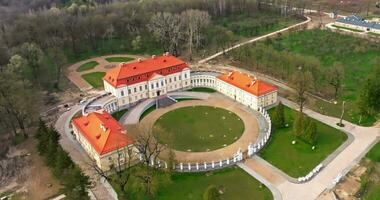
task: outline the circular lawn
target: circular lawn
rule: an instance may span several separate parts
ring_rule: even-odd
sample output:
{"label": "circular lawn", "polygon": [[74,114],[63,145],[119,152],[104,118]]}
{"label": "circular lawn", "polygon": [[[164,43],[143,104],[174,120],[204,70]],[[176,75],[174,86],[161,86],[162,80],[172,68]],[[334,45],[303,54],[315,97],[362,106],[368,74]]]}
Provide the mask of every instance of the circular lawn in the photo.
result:
{"label": "circular lawn", "polygon": [[170,148],[181,151],[202,152],[209,151],[225,147],[233,143],[240,138],[244,131],[244,123],[236,114],[222,108],[206,106],[192,106],[188,107],[183,107],[166,113],[157,120],[154,125],[154,136],[161,144],[167,144]]}

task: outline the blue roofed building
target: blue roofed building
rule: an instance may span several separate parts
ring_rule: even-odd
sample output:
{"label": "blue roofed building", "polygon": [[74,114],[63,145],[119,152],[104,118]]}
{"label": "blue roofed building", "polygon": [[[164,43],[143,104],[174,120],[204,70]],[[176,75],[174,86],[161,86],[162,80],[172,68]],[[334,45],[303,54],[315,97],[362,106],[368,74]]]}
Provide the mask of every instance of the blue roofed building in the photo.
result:
{"label": "blue roofed building", "polygon": [[380,23],[372,21],[365,20],[365,19],[359,16],[355,15],[350,15],[352,16],[349,16],[336,20],[334,24],[337,26],[339,26],[345,28],[352,29],[365,32],[371,32],[375,33],[380,34]]}

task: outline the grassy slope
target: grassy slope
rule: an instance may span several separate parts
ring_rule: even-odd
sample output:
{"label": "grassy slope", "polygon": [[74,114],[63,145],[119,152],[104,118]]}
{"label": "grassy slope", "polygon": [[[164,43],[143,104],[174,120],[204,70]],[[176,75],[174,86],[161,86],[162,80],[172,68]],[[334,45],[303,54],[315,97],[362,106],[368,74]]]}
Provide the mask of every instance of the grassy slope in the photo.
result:
{"label": "grassy slope", "polygon": [[[275,130],[271,139],[267,146],[260,152],[260,156],[292,177],[298,177],[306,175],[308,173],[344,142],[347,138],[346,134],[339,131],[316,120],[317,124],[318,137],[315,151],[313,150],[311,145],[297,139],[292,132],[292,127],[295,111],[285,106],[286,123],[288,123],[290,127]],[[270,109],[269,114],[272,116],[274,109]],[[298,142],[294,145],[290,144],[294,140]]]}
{"label": "grassy slope", "polygon": [[201,173],[191,173],[177,174],[173,176],[173,183],[158,191],[158,197],[163,200],[192,199],[197,200],[202,199],[202,196],[206,188],[210,185],[220,186],[225,188],[225,192],[222,196],[223,200],[247,199],[258,200],[273,199],[270,190],[242,170],[237,168],[229,168],[209,174]]}
{"label": "grassy slope", "polygon": [[134,60],[134,58],[126,57],[108,57],[104,59],[107,60],[109,62],[126,62]]}
{"label": "grassy slope", "polygon": [[199,92],[212,93],[217,92],[213,89],[204,87],[197,87],[190,89],[187,91]]}
{"label": "grassy slope", "polygon": [[78,67],[76,71],[79,72],[86,71],[94,68],[98,65],[100,64],[96,61],[91,61],[86,63],[82,64],[79,68]]}
{"label": "grassy slope", "polygon": [[[352,37],[354,36],[343,35],[324,30],[308,30],[287,35],[275,40],[275,44],[272,45],[275,49],[283,51],[283,50],[302,55],[315,57],[320,61],[321,65],[325,70],[331,67],[334,62],[341,62],[344,67],[343,92],[341,100],[347,101],[345,119],[354,123],[366,126],[370,126],[376,121],[375,117],[364,117],[360,118],[356,102],[359,93],[364,79],[370,74],[373,69],[380,67],[380,63],[375,64],[370,62],[376,58],[380,58],[380,46],[375,43],[371,43],[363,39]],[[341,103],[336,105],[317,100],[314,106],[313,104],[313,109],[335,117],[339,117],[341,112]],[[325,85],[329,85],[326,81]]]}
{"label": "grassy slope", "polygon": [[[272,195],[269,189],[241,169],[233,167],[235,168],[228,168],[207,173],[174,173],[170,179],[170,181],[166,181],[164,185],[162,182],[159,186],[156,196],[148,199],[173,200],[201,200],[204,192],[208,186],[213,185],[224,189],[224,194],[221,195],[221,199],[226,200],[246,199],[249,200],[269,200],[273,199]],[[111,183],[121,199],[121,192],[117,185]],[[127,187],[131,186],[134,182],[136,185],[136,177],[132,176]],[[154,177],[158,177],[163,174],[161,172]],[[133,199],[142,199],[134,197]]]}
{"label": "grassy slope", "polygon": [[225,143],[227,145],[232,143],[241,136],[244,130],[244,124],[240,118],[235,114],[223,109],[206,106],[197,106],[193,107],[185,107],[174,110],[167,113],[162,116],[156,121],[155,126],[159,126],[167,131],[155,134],[156,138],[163,144],[167,144],[171,147],[177,150],[187,151],[189,148],[192,151],[205,151],[208,149],[212,150],[222,148]]}
{"label": "grassy slope", "polygon": [[82,78],[88,82],[89,84],[95,88],[99,88],[103,87],[103,83],[102,78],[104,77],[105,73],[106,72],[91,72],[93,73],[89,73],[82,75]]}
{"label": "grassy slope", "polygon": [[117,120],[119,120],[128,110],[129,109],[125,109],[118,111],[112,114],[112,117]]}

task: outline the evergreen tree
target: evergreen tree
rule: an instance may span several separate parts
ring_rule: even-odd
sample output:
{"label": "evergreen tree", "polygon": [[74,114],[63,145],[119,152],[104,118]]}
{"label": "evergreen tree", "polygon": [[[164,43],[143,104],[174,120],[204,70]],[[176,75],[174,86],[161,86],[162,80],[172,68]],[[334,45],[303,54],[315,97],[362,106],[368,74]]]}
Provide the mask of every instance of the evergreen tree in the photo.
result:
{"label": "evergreen tree", "polygon": [[293,131],[296,137],[300,137],[302,135],[303,131],[303,113],[297,113],[295,119],[293,123]]}
{"label": "evergreen tree", "polygon": [[90,185],[90,181],[88,177],[82,173],[78,167],[74,167],[69,170],[67,174],[64,178],[63,181],[63,185],[65,186],[64,190],[65,196],[66,194],[67,199],[71,199],[74,200],[79,199],[84,200],[89,199],[88,195],[87,190]]}
{"label": "evergreen tree", "polygon": [[314,144],[316,140],[316,135],[317,131],[316,124],[313,120],[312,122],[308,123],[306,127],[304,135],[302,137],[305,141],[311,144]]}
{"label": "evergreen tree", "polygon": [[69,156],[67,152],[65,152],[61,147],[57,149],[56,155],[56,159],[55,166],[53,170],[54,175],[57,177],[62,176],[62,175],[66,169],[72,168],[74,165],[74,164]]}
{"label": "evergreen tree", "polygon": [[275,128],[283,128],[285,125],[285,118],[284,107],[282,103],[281,104],[281,100],[276,108],[274,112],[274,114],[272,118],[272,122]]}

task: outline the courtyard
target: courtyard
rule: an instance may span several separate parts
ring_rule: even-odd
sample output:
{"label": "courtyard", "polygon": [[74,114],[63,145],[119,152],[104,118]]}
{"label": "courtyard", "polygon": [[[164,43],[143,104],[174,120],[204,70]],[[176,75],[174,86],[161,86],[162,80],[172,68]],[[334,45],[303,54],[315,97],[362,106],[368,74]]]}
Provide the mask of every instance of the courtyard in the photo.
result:
{"label": "courtyard", "polygon": [[236,114],[221,108],[205,106],[191,106],[187,107],[183,107],[169,112],[161,116],[156,122],[154,126],[159,127],[165,130],[154,135],[160,143],[165,144],[176,150],[183,151],[190,151],[195,152],[210,151],[221,148],[231,144],[241,137],[244,130],[244,124],[240,118]]}

